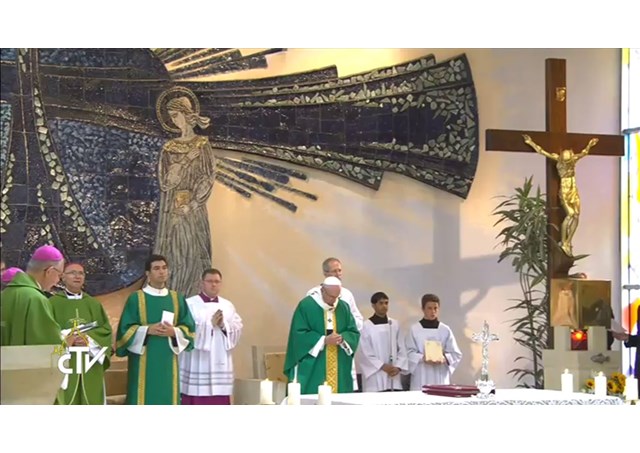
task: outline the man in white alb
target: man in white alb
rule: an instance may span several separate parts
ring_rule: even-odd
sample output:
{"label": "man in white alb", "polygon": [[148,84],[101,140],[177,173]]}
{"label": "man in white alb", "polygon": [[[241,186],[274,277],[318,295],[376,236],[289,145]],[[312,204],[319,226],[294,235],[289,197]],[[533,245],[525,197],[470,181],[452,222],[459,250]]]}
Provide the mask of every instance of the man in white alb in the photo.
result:
{"label": "man in white alb", "polygon": [[421,390],[423,385],[451,385],[451,376],[459,364],[462,358],[462,353],[459,348],[451,328],[439,320],[440,300],[436,294],[426,294],[422,297],[421,304],[424,318],[411,325],[406,337],[406,347],[409,363],[410,381],[410,390]]}
{"label": "man in white alb", "polygon": [[[339,298],[346,301],[354,318],[359,332],[361,332],[364,324],[364,319],[357,306],[352,292],[343,286],[342,286]],[[322,266],[324,277],[336,277],[342,281],[342,269],[341,262],[338,258],[330,257],[323,261]],[[319,285],[307,291],[307,296],[313,295],[315,292],[317,297],[321,294],[321,286]],[[356,364],[354,360],[352,370],[354,385],[354,390],[357,390]]]}
{"label": "man in white alb", "polygon": [[377,292],[371,296],[371,302],[374,312],[373,316],[365,321],[356,353],[356,361],[359,369],[362,374],[362,392],[376,392],[402,390],[401,373],[408,373],[408,360],[404,337],[401,332],[397,321],[388,316],[389,298],[384,292]]}
{"label": "man in white alb", "polygon": [[216,269],[207,269],[202,273],[201,293],[186,300],[196,325],[196,337],[193,351],[180,354],[180,365],[182,404],[193,405],[230,405],[234,378],[232,356],[232,351],[238,343],[243,329],[242,319],[237,313],[235,307],[230,301],[219,296],[222,283],[222,273]]}

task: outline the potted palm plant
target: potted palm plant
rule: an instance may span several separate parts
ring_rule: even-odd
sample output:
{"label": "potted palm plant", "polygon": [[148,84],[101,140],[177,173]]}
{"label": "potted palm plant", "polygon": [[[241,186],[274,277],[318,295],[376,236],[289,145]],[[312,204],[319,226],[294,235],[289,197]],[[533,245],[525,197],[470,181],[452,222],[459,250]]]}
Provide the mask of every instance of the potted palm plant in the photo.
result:
{"label": "potted palm plant", "polygon": [[512,266],[517,274],[522,296],[510,300],[514,303],[505,310],[515,313],[515,318],[510,322],[515,341],[527,350],[530,354],[518,356],[514,362],[518,365],[508,372],[519,380],[518,387],[544,388],[543,376],[542,351],[548,347],[549,329],[549,303],[547,289],[547,231],[546,198],[539,188],[533,189],[532,177],[528,177],[521,187],[516,187],[513,194],[499,197],[501,200],[492,213],[497,219],[494,225],[502,228],[496,237],[502,249],[498,261],[510,260]]}

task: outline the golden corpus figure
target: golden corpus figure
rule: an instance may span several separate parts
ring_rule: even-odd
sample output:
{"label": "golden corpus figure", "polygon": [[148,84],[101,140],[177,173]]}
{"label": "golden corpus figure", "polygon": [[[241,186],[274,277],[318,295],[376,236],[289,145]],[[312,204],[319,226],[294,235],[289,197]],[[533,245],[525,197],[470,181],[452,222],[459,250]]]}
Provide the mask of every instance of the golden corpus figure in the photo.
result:
{"label": "golden corpus figure", "polygon": [[588,144],[581,152],[576,154],[570,149],[563,149],[560,154],[547,152],[533,141],[529,135],[523,135],[525,143],[531,147],[538,153],[557,162],[556,166],[560,179],[560,191],[559,196],[566,215],[561,227],[561,241],[560,246],[567,256],[573,256],[572,249],[572,240],[578,226],[580,211],[580,201],[575,178],[575,168],[578,160],[588,155],[591,148],[598,143],[598,138],[591,139]]}

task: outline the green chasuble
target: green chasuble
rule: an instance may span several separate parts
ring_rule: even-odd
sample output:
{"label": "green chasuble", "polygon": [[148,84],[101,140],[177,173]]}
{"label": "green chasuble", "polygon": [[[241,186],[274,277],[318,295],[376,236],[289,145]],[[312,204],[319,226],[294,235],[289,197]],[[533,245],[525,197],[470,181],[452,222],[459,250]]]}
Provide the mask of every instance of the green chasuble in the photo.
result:
{"label": "green chasuble", "polygon": [[291,382],[294,378],[295,368],[297,364],[297,379],[301,386],[301,394],[316,394],[319,386],[326,382],[333,387],[333,393],[348,393],[353,391],[352,364],[360,336],[354,319],[346,302],[342,300],[338,300],[333,316],[334,331],[342,336],[344,341],[349,345],[354,354],[348,355],[340,346],[330,345],[325,345],[315,358],[309,353],[326,333],[326,316],[324,308],[319,305],[312,296],[307,296],[298,305],[293,315],[289,335],[284,368],[284,373]]}
{"label": "green chasuble", "polygon": [[[79,374],[75,372],[78,353],[72,353],[67,367],[75,371],[68,376],[68,383],[66,388],[59,391],[56,401],[57,404],[99,405],[105,403],[104,375],[110,364],[110,357],[112,353],[112,329],[107,315],[101,303],[84,292],[81,299],[68,299],[65,294],[61,293],[50,298],[55,319],[63,329],[72,329],[75,319],[79,325],[96,321],[98,326],[85,334],[91,339],[89,346],[100,347],[108,347],[103,364],[96,362],[90,369]],[[85,363],[84,355],[88,353],[82,352],[81,364]]]}
{"label": "green chasuble", "polygon": [[35,280],[27,273],[20,271],[0,294],[1,316],[2,323],[1,342],[2,346],[39,345],[62,345],[61,329],[53,316],[50,302]]}
{"label": "green chasuble", "polygon": [[176,329],[182,331],[182,337],[187,341],[184,350],[192,350],[195,337],[195,324],[185,300],[183,296],[171,290],[167,296],[150,295],[140,289],[128,297],[118,327],[116,342],[116,355],[120,357],[128,356],[128,381],[127,404],[150,405],[165,405],[180,404],[179,384],[180,386],[178,355],[176,354],[179,334],[174,338],[146,334],[144,342],[145,346],[140,355],[128,349],[134,346],[138,338],[136,333],[140,327],[161,322],[163,311],[172,312]]}

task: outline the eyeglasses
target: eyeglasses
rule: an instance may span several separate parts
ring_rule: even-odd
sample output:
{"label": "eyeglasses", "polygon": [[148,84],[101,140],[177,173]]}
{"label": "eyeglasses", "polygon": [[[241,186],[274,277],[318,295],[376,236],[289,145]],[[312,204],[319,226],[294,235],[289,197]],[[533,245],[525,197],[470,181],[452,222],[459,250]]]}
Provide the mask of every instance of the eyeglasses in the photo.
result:
{"label": "eyeglasses", "polygon": [[69,271],[64,273],[65,275],[80,276],[85,276],[85,272],[83,271]]}
{"label": "eyeglasses", "polygon": [[63,274],[65,272],[58,269],[53,266],[51,266],[45,270],[45,272],[50,269],[51,269],[55,270],[58,274],[58,277],[61,277]]}

